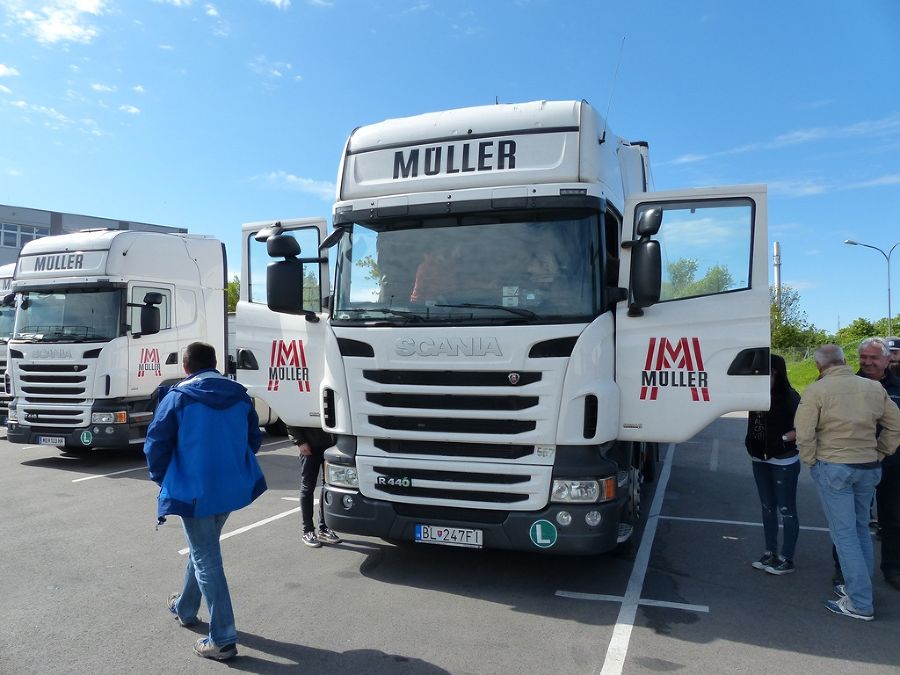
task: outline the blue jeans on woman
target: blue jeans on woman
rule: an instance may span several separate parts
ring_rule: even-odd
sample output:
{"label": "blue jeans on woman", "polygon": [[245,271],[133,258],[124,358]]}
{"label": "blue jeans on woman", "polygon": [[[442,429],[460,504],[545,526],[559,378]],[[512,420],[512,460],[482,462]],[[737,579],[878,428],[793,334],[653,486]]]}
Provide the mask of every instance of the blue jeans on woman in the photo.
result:
{"label": "blue jeans on woman", "polygon": [[182,517],[183,528],[189,549],[189,555],[185,573],[182,592],[175,605],[176,615],[183,620],[190,620],[196,617],[201,603],[201,597],[206,599],[209,616],[209,639],[219,647],[236,643],[237,637],[230,594],[224,572],[219,538],[229,513],[197,518]]}
{"label": "blue jeans on woman", "polygon": [[785,465],[778,465],[761,461],[754,461],[752,465],[754,477],[760,498],[766,550],[778,554],[778,517],[780,513],[784,532],[781,557],[792,561],[799,533],[799,523],[796,507],[797,484],[800,471],[800,461]]}
{"label": "blue jeans on woman", "polygon": [[832,463],[819,460],[810,468],[811,475],[816,483],[833,541],[838,554],[847,592],[854,609],[863,614],[873,614],[872,577],[874,573],[874,556],[871,535],[869,529],[869,513],[876,487],[881,477],[881,468],[855,468],[853,464]]}

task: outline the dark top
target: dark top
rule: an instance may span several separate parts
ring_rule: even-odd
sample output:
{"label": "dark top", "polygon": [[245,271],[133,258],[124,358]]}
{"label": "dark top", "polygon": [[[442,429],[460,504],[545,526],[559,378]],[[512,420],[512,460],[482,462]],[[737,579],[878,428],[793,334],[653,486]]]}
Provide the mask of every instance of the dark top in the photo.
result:
{"label": "dark top", "polygon": [[770,411],[750,411],[748,419],[748,426],[745,443],[748,452],[752,457],[762,460],[788,458],[799,454],[795,441],[784,442],[781,436],[794,429],[794,417],[800,401],[800,395],[793,388],[784,394],[772,394]]}

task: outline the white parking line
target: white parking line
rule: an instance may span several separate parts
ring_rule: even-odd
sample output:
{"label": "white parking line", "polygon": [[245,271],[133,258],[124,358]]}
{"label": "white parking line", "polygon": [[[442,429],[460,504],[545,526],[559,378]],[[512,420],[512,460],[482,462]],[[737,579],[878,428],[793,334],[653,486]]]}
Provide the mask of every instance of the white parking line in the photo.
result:
{"label": "white parking line", "polygon": [[128,473],[141,470],[147,470],[146,464],[141,466],[129,469],[114,472],[106,474],[101,474],[93,475],[72,480],[73,484],[74,483],[85,481],[98,478],[102,478],[117,475]]}
{"label": "white parking line", "polygon": [[[638,604],[644,606],[650,606],[670,608],[688,611],[708,613],[710,607],[703,605],[696,605],[666,601],[647,599],[639,599]],[[620,596],[561,591],[557,591],[556,595],[560,597],[565,597],[575,599],[598,601],[623,602],[624,598]]]}
{"label": "white parking line", "polygon": [[620,675],[623,669],[643,585],[665,492],[670,475],[676,444],[669,444],[664,464],[659,477],[654,497],[644,530],[641,542],[633,567],[601,671],[601,675]]}
{"label": "white parking line", "polygon": [[[300,507],[296,507],[296,508],[277,514],[273,516],[227,533],[220,536],[220,542],[231,537],[280,519],[300,511]],[[184,548],[177,552],[181,555],[186,555],[190,549]]]}

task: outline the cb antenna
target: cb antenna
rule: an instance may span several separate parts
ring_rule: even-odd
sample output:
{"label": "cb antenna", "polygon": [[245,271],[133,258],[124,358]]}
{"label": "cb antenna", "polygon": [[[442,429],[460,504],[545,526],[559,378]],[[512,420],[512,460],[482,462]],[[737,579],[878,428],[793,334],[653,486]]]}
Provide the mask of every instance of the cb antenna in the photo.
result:
{"label": "cb antenna", "polygon": [[606,131],[608,124],[608,118],[618,74],[622,58],[626,36],[624,33],[620,45],[620,49],[612,84],[606,113],[604,119],[604,127],[602,135],[599,141],[601,145],[605,141]]}

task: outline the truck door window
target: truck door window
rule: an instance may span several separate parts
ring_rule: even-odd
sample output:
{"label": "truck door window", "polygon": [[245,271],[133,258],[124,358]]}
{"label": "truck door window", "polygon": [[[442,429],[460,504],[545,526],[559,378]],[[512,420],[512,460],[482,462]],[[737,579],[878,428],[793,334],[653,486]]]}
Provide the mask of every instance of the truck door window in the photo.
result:
{"label": "truck door window", "polygon": [[[703,200],[703,201],[662,205],[663,215],[659,232],[651,238],[660,242],[662,257],[662,279],[660,301],[667,301],[750,289],[754,214],[752,201],[746,200]],[[636,222],[642,210],[648,206],[637,209]]]}
{"label": "truck door window", "polygon": [[[247,244],[248,248],[249,286],[248,298],[250,302],[266,305],[267,300],[266,284],[267,266],[272,260],[267,253],[266,242],[255,241],[255,232],[249,235]],[[320,282],[320,269],[318,264],[306,264],[304,268],[303,295],[303,309],[321,312]],[[301,258],[318,257],[319,231],[315,226],[287,231],[283,234],[294,237],[298,241],[301,251]]]}
{"label": "truck door window", "polygon": [[[131,294],[129,302],[137,305],[142,305],[145,297],[148,292],[157,292],[162,294],[163,299],[162,303],[158,305],[160,312],[160,329],[162,330],[171,328],[171,294],[170,289],[137,285],[132,287]],[[134,333],[140,330],[140,307],[129,307],[130,324]]]}

